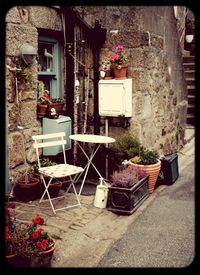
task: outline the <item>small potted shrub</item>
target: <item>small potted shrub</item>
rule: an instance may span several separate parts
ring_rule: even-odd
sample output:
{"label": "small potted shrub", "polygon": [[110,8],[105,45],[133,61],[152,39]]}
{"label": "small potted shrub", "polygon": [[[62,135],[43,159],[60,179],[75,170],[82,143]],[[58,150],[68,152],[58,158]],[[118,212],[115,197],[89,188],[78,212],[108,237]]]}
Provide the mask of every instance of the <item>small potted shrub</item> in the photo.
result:
{"label": "small potted shrub", "polygon": [[129,163],[135,167],[138,167],[144,171],[149,175],[149,181],[148,185],[149,193],[151,193],[154,191],[156,182],[160,171],[161,165],[161,161],[160,161],[158,152],[155,150],[154,149],[150,150],[142,146],[141,145],[139,152],[134,156],[130,159]]}
{"label": "small potted shrub", "polygon": [[149,195],[148,190],[148,175],[141,169],[137,167],[133,167],[132,165],[129,165],[123,169],[118,171],[114,171],[111,177],[111,183],[109,187],[108,200],[108,210],[121,214],[132,214],[141,204]]}

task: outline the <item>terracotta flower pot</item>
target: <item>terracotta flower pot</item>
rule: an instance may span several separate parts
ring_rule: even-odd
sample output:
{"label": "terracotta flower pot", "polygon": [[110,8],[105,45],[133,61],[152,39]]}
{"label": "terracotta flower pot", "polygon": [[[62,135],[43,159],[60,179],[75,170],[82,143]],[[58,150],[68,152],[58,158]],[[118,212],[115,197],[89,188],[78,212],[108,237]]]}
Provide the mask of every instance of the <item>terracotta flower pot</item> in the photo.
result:
{"label": "terracotta flower pot", "polygon": [[111,68],[113,68],[113,72],[115,77],[114,78],[118,80],[125,79],[126,79],[126,75],[128,66],[127,64],[122,64],[124,65],[115,66],[115,65]]}
{"label": "terracotta flower pot", "polygon": [[138,167],[144,171],[149,175],[148,188],[149,193],[152,193],[154,191],[156,182],[159,174],[159,172],[161,168],[161,161],[158,159],[157,163],[148,165],[143,165],[134,163],[130,161],[129,162],[130,165],[135,165],[133,166]]}
{"label": "terracotta flower pot", "polygon": [[47,104],[42,104],[38,103],[37,106],[37,116],[41,118],[42,117],[43,117],[47,114],[47,110],[48,106]]}

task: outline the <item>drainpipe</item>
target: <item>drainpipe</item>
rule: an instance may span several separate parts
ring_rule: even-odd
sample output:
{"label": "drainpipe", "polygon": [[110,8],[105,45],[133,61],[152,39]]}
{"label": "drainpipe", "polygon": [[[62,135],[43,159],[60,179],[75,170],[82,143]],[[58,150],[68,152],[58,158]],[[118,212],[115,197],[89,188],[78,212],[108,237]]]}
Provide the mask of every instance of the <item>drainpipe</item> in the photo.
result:
{"label": "drainpipe", "polygon": [[100,118],[98,110],[99,101],[98,98],[98,92],[99,72],[99,60],[100,50],[102,46],[105,42],[106,38],[106,29],[101,27],[101,25],[97,19],[95,22],[95,26],[92,31],[93,33],[92,38],[93,36],[93,41],[92,46],[94,61],[94,134],[100,134]]}
{"label": "drainpipe", "polygon": [[71,120],[73,126],[74,112],[73,104],[74,98],[74,62],[73,57],[69,54],[72,53],[73,55],[74,49],[74,30],[75,20],[74,15],[69,7],[63,7],[64,12],[65,24],[65,39],[66,37],[65,45],[66,57],[65,55],[66,61],[66,107],[67,105],[66,111],[66,115],[70,117],[72,119]]}

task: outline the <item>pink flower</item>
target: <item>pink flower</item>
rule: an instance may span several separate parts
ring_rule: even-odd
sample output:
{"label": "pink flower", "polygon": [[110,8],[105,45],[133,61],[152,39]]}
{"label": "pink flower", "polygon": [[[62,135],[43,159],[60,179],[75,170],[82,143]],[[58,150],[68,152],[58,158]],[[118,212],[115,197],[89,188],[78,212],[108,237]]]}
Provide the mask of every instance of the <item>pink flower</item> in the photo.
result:
{"label": "pink flower", "polygon": [[119,45],[116,46],[116,51],[121,50],[125,49],[124,48],[124,46],[119,44]]}
{"label": "pink flower", "polygon": [[114,53],[113,55],[113,59],[116,60],[120,59],[119,58],[119,54],[118,53]]}

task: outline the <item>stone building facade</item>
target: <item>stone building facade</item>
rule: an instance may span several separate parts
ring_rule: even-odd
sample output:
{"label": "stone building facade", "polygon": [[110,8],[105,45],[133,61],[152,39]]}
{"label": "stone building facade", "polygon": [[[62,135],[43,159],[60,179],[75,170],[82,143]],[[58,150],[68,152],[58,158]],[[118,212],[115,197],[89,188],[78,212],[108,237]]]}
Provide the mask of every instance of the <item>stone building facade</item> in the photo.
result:
{"label": "stone building facade", "polygon": [[[127,77],[133,79],[132,99],[133,109],[132,117],[128,120],[128,127],[123,127],[123,122],[117,119],[109,118],[109,135],[117,138],[125,133],[130,133],[138,137],[144,146],[157,149],[162,155],[176,151],[183,141],[179,136],[184,131],[186,119],[187,103],[187,95],[183,69],[181,48],[177,26],[177,21],[174,15],[173,6],[76,6],[72,9],[90,26],[94,27],[95,19],[101,22],[102,27],[106,29],[106,39],[101,49],[99,63],[107,51],[113,51],[118,43],[123,44],[127,51],[129,60]],[[31,76],[24,84],[17,80],[16,73],[12,68],[16,67],[16,60],[18,59],[20,46],[26,42],[30,43],[38,51],[38,38],[40,30],[60,33],[63,38],[63,28],[61,12],[62,7],[56,6],[15,6],[7,12],[6,17],[6,103],[7,135],[9,177],[14,177],[25,172],[37,158],[32,145],[31,135],[42,133],[41,121],[37,119],[36,109],[37,105],[34,88],[34,84],[37,80],[38,68],[37,59],[29,68]],[[89,126],[86,131],[93,132],[92,118],[94,110],[93,103],[93,86],[90,84],[87,114]],[[61,93],[64,99],[66,95],[65,84],[65,62],[67,58],[61,49]],[[101,117],[100,133],[105,133],[105,119]],[[89,84],[93,81],[93,72],[91,67]],[[89,78],[86,73],[85,78]],[[66,111],[69,106],[65,106]]]}

